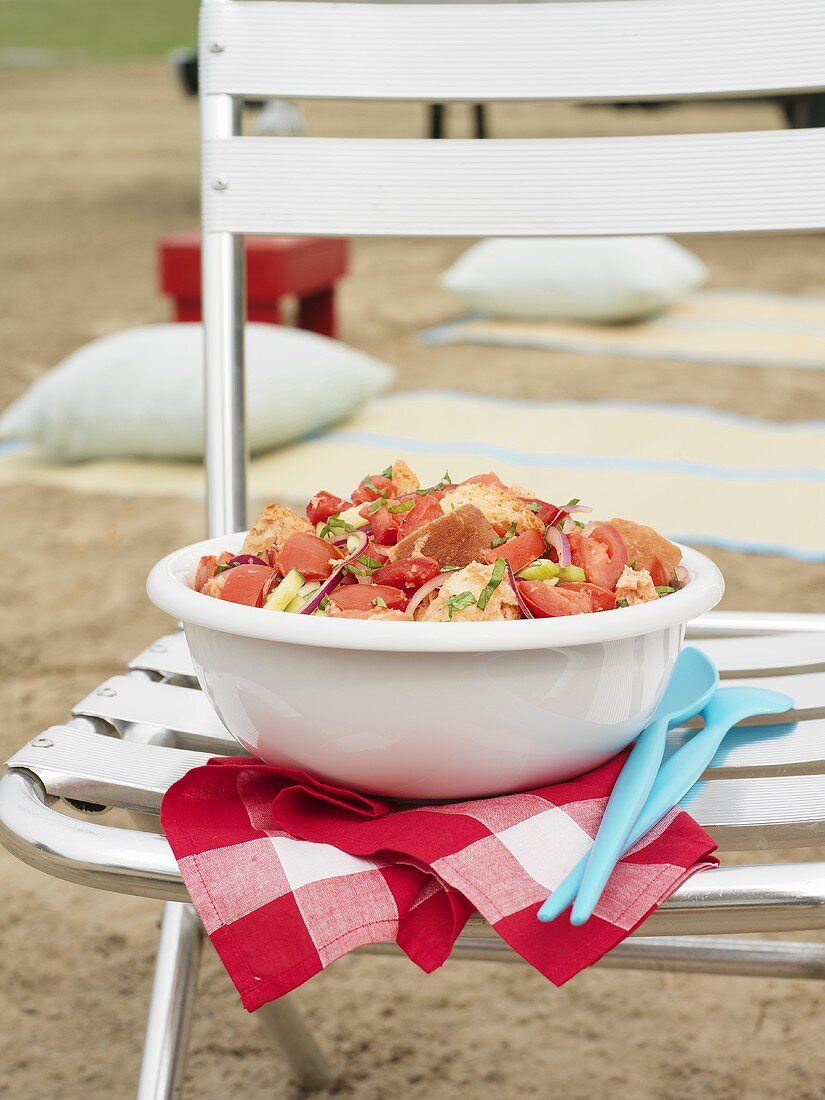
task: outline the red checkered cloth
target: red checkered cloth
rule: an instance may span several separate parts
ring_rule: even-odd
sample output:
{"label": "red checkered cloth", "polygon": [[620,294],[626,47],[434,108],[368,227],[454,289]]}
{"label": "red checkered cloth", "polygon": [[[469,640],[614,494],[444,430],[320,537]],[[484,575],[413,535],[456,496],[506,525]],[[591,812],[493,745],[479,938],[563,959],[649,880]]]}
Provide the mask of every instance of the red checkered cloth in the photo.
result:
{"label": "red checkered cloth", "polygon": [[575,929],[564,915],[549,926],[536,921],[538,906],[589,848],[625,756],[621,755],[583,777],[528,792],[451,804],[407,807],[337,788],[299,772],[276,768],[245,758],[218,759],[191,771],[170,789],[163,800],[161,820],[195,907],[247,1009],[251,1011],[299,986],[340,956],[363,944],[393,941],[427,973],[443,964],[470,915],[477,909],[509,945],[555,984],[562,984],[624,939],[693,872],[715,864],[713,839],[685,812],[674,810],[620,861],[590,922]]}

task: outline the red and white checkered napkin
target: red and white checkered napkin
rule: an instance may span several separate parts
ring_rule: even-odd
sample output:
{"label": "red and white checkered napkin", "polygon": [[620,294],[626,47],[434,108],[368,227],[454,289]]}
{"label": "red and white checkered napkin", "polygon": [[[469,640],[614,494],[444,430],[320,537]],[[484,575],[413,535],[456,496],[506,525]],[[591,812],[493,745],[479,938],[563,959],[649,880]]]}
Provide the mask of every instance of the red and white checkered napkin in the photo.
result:
{"label": "red and white checkered napkin", "polygon": [[394,941],[427,973],[443,964],[469,916],[477,909],[518,953],[556,984],[562,984],[620,942],[692,873],[713,864],[714,842],[686,812],[674,811],[620,862],[592,919],[575,929],[564,916],[549,926],[536,920],[538,906],[588,849],[623,761],[623,754],[582,778],[533,791],[460,803],[407,808],[337,788],[298,772],[274,768],[246,758],[218,759],[191,771],[169,790],[162,804],[161,821],[194,904],[247,1009],[251,1011],[300,985],[344,953],[366,943]]}

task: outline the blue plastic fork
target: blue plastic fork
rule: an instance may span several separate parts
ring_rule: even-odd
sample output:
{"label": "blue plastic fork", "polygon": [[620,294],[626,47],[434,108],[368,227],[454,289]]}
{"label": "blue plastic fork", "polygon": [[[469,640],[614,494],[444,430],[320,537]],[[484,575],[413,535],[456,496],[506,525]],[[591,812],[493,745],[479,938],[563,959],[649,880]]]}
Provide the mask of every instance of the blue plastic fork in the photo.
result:
{"label": "blue plastic fork", "polygon": [[[784,694],[763,689],[730,687],[717,690],[702,713],[706,725],[675,752],[661,767],[650,794],[627,839],[622,856],[631,848],[676,805],[685,797],[711,763],[725,736],[736,725],[756,715],[783,713],[793,707],[793,700]],[[538,919],[548,923],[566,909],[574,899],[585,868],[585,856],[540,909]]]}

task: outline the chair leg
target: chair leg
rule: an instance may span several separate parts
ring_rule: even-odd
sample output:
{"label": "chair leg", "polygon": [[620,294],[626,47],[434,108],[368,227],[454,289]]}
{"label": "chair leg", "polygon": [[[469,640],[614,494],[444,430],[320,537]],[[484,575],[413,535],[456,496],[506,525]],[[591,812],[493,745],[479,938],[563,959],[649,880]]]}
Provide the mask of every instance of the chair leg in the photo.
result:
{"label": "chair leg", "polygon": [[300,299],[298,305],[297,324],[299,328],[315,332],[333,338],[337,336],[335,288],[332,286]]}
{"label": "chair leg", "polygon": [[311,1033],[300,1010],[288,997],[282,997],[256,1010],[255,1017],[266,1031],[273,1038],[288,1061],[299,1083],[307,1090],[318,1090],[327,1088],[333,1080],[331,1068],[324,1054]]}
{"label": "chair leg", "polygon": [[137,1100],[176,1100],[181,1094],[203,936],[201,923],[191,905],[172,902],[164,904],[137,1095]]}
{"label": "chair leg", "polygon": [[446,108],[444,104],[436,103],[429,105],[429,135],[430,139],[440,139],[444,137],[445,116]]}
{"label": "chair leg", "polygon": [[488,134],[487,123],[486,104],[482,103],[473,104],[473,113],[475,128],[475,137],[478,139],[485,139]]}

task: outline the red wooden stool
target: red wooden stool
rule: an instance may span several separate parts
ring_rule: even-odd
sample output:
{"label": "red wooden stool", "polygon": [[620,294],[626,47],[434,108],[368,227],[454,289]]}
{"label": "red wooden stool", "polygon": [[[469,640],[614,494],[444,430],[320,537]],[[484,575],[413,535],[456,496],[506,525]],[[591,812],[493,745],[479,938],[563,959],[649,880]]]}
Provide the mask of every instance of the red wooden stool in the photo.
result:
{"label": "red wooden stool", "polygon": [[[281,299],[292,294],[298,299],[297,326],[331,337],[336,336],[335,283],[346,273],[348,262],[348,240],[326,238],[252,237],[246,237],[247,315],[250,321],[282,323]],[[199,229],[164,236],[159,243],[159,276],[161,291],[174,299],[175,321],[201,321],[201,254]]]}

